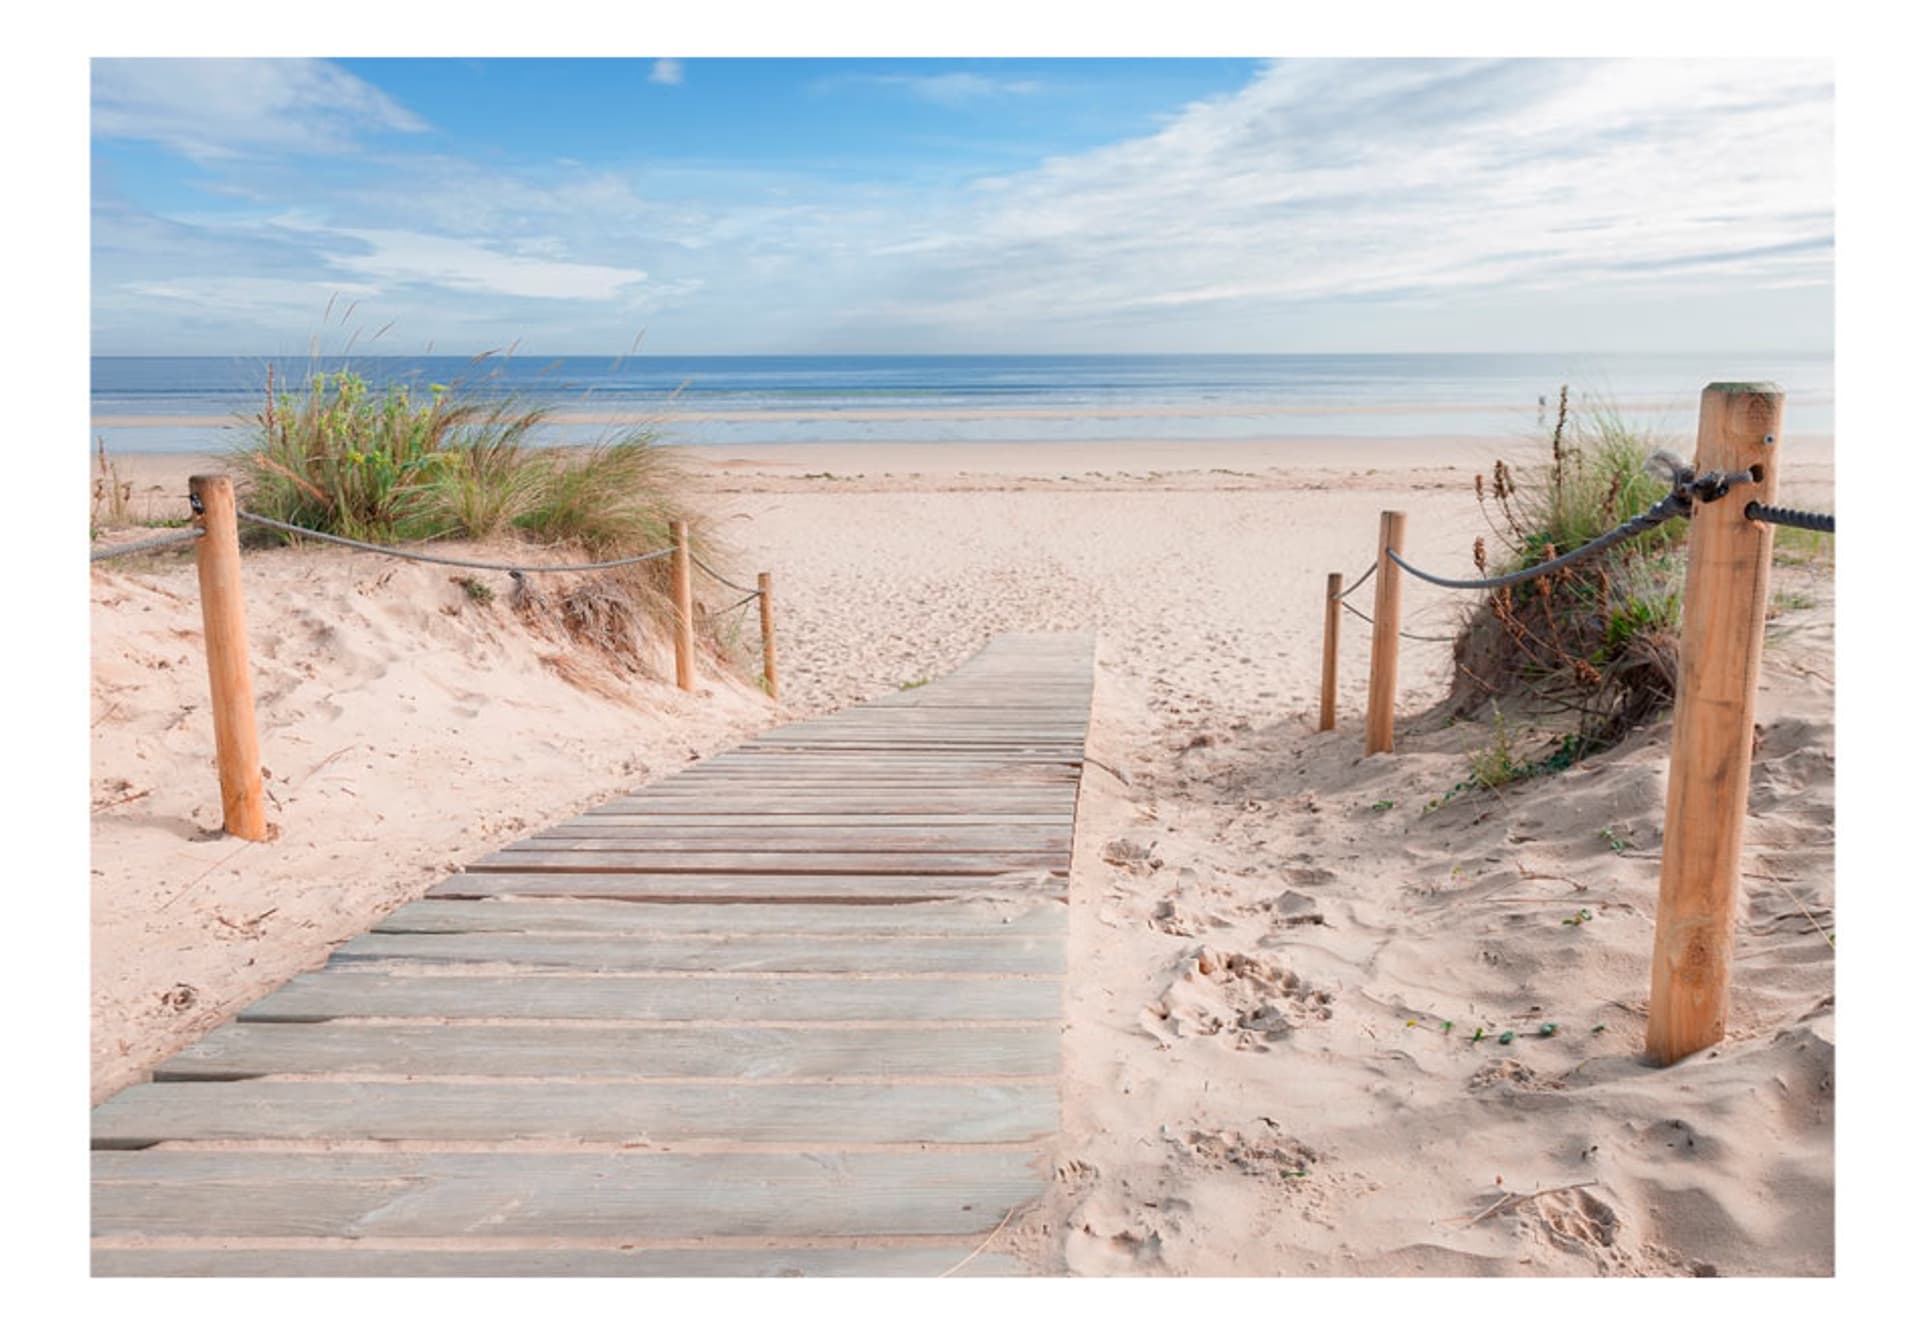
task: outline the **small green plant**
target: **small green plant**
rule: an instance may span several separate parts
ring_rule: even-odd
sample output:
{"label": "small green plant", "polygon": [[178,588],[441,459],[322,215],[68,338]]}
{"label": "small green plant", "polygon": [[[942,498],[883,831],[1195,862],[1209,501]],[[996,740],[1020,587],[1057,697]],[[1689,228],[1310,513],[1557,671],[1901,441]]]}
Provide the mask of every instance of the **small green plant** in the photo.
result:
{"label": "small green plant", "polygon": [[903,691],[917,689],[929,684],[931,678],[925,676],[901,682],[898,688]]}
{"label": "small green plant", "polygon": [[1776,590],[1770,596],[1767,618],[1771,620],[1787,612],[1811,609],[1817,605],[1815,599],[1810,595],[1796,591]]}
{"label": "small green plant", "polygon": [[495,593],[491,586],[474,576],[462,576],[453,580],[473,602],[484,607],[493,604]]}
{"label": "small green plant", "polygon": [[1781,526],[1774,529],[1773,559],[1776,564],[1794,566],[1831,566],[1835,557],[1835,535],[1808,530]]}
{"label": "small green plant", "polygon": [[1628,840],[1618,835],[1610,826],[1599,831],[1599,837],[1608,844],[1611,850],[1617,854],[1625,851],[1633,845]]}
{"label": "small green plant", "polygon": [[1528,775],[1531,767],[1517,757],[1514,733],[1497,705],[1493,708],[1493,734],[1486,749],[1467,751],[1470,778],[1481,789],[1491,789],[1504,786]]}
{"label": "small green plant", "polygon": [[1593,915],[1590,909],[1582,906],[1572,917],[1563,918],[1561,924],[1565,926],[1576,927],[1593,920]]}
{"label": "small green plant", "polygon": [[1374,802],[1371,806],[1371,810],[1376,813],[1382,813],[1390,810],[1394,808],[1395,804],[1394,800],[1383,799]]}

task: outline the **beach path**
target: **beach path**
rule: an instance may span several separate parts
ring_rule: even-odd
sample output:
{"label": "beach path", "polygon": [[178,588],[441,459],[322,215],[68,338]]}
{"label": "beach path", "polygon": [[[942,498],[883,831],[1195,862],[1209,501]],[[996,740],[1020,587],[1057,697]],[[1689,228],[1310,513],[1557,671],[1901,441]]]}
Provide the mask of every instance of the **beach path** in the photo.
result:
{"label": "beach path", "polygon": [[1091,635],[1003,635],[943,680],[770,733],[490,855],[397,912],[93,1111],[93,1271],[98,1275],[996,1275],[1023,1269],[989,1244],[1004,1219],[1041,1193],[1056,1130],[1068,873],[1094,670]]}

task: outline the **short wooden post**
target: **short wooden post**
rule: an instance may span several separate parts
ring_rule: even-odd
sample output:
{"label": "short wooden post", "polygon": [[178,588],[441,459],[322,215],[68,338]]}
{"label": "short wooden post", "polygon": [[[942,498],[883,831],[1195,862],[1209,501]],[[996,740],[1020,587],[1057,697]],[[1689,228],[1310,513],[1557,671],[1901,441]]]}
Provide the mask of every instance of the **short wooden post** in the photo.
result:
{"label": "short wooden post", "polygon": [[1393,751],[1400,612],[1400,569],[1388,556],[1389,547],[1397,552],[1404,548],[1406,517],[1403,512],[1384,511],[1381,517],[1375,586],[1370,671],[1364,754]]}
{"label": "short wooden post", "polygon": [[234,489],[227,475],[197,475],[190,478],[189,493],[200,516],[203,535],[195,544],[224,830],[238,837],[258,842],[268,838],[258,737],[248,657]]}
{"label": "short wooden post", "polygon": [[1342,574],[1335,572],[1327,576],[1327,599],[1323,640],[1323,664],[1319,726],[1320,731],[1334,730],[1335,725],[1335,698],[1337,685],[1338,641],[1341,604],[1338,599],[1342,589]]}
{"label": "short wooden post", "polygon": [[677,685],[683,692],[695,689],[691,559],[688,527],[684,521],[673,520],[670,528],[673,545],[671,564],[672,593],[675,612],[674,623],[675,660]]}
{"label": "short wooden post", "polygon": [[1688,556],[1647,1033],[1647,1057],[1665,1065],[1719,1042],[1725,1036],[1745,818],[1751,771],[1755,702],[1769,593],[1772,527],[1744,517],[1746,503],[1774,499],[1784,394],[1771,383],[1715,383],[1702,393],[1695,467],[1701,473],[1761,467],[1759,485],[1738,485],[1724,500],[1695,505],[1688,538]]}
{"label": "short wooden post", "polygon": [[771,604],[772,579],[769,572],[761,572],[758,576],[759,610],[761,637],[763,652],[763,675],[766,694],[777,701],[779,697],[776,644]]}

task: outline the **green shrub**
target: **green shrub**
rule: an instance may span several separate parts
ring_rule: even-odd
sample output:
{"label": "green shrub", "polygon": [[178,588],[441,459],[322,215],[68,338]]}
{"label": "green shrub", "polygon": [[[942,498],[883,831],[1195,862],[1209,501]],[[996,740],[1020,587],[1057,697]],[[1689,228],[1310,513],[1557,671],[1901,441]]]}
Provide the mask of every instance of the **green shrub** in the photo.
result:
{"label": "green shrub", "polygon": [[609,557],[661,549],[671,545],[670,522],[688,516],[683,502],[684,476],[678,464],[656,444],[652,431],[642,428],[605,443],[549,457],[513,522],[524,533],[548,542],[573,541],[597,556]]}
{"label": "green shrub", "polygon": [[[1677,668],[1677,637],[1684,572],[1685,524],[1664,524],[1551,576],[1493,592],[1473,611],[1455,644],[1455,681],[1447,706],[1456,716],[1474,713],[1490,701],[1517,695],[1535,712],[1575,714],[1574,731],[1558,753],[1565,762],[1614,743],[1671,702]],[[1518,471],[1499,461],[1491,479],[1475,477],[1476,494],[1505,555],[1490,560],[1484,538],[1475,542],[1474,564],[1485,573],[1510,573],[1570,551],[1651,507],[1669,490],[1669,482],[1645,470],[1655,443],[1608,408],[1571,410],[1563,386],[1558,419],[1540,461]]]}
{"label": "green shrub", "polygon": [[615,558],[668,546],[670,519],[688,516],[680,470],[646,427],[582,450],[538,450],[530,439],[551,414],[545,407],[465,397],[447,386],[434,385],[424,399],[402,384],[375,394],[362,377],[347,369],[314,374],[299,393],[268,389],[265,403],[234,462],[246,482],[247,505],[266,517],[328,533],[381,543],[451,537],[485,540],[512,532],[548,544],[576,544],[596,558]]}
{"label": "green shrub", "polygon": [[437,491],[463,430],[480,416],[478,405],[458,403],[438,385],[422,403],[404,386],[392,386],[383,397],[372,395],[361,376],[346,370],[314,374],[301,393],[275,392],[271,384],[251,437],[236,460],[246,479],[249,506],[270,518],[366,541],[385,541],[434,535]]}

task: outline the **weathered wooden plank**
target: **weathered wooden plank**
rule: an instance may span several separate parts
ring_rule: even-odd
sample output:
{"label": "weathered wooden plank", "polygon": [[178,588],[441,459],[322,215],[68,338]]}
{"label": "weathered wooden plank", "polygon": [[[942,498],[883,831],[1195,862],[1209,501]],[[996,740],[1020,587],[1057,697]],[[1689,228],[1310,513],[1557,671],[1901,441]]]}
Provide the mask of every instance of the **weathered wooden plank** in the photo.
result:
{"label": "weathered wooden plank", "polygon": [[1055,1090],[1047,1083],[995,1083],[977,1078],[968,1084],[622,1083],[557,1082],[487,1083],[307,1081],[170,1082],[133,1085],[93,1110],[91,1135],[97,1149],[138,1149],[162,1142],[320,1140],[538,1140],[670,1144],[692,1141],[799,1144],[1022,1143],[1055,1129],[1059,1118]]}
{"label": "weathered wooden plank", "polygon": [[827,814],[791,815],[623,814],[594,809],[574,817],[570,824],[582,828],[646,828],[704,830],[723,830],[743,827],[882,832],[893,829],[1006,828],[1071,828],[1071,821],[1061,814],[958,815]]}
{"label": "weathered wooden plank", "polygon": [[1050,935],[1066,933],[1066,909],[1058,900],[1025,893],[1019,896],[985,896],[902,904],[765,903],[746,913],[733,904],[627,902],[619,900],[424,899],[401,907],[374,927],[380,933],[504,932],[679,933],[772,934],[788,936],[859,933]]}
{"label": "weathered wooden plank", "polygon": [[856,850],[862,853],[1063,853],[1071,849],[1071,826],[1001,831],[988,826],[943,831],[911,830],[818,831],[743,827],[718,832],[662,829],[605,829],[571,823],[550,828],[508,846],[507,851],[622,851],[659,853],[749,851],[822,853]]}
{"label": "weathered wooden plank", "polygon": [[[758,791],[768,789],[785,790],[820,790],[828,780],[819,775],[770,772],[751,777],[691,774],[664,780],[644,790],[662,795],[696,793],[705,794],[726,789]],[[980,783],[942,779],[921,781],[891,780],[885,775],[868,773],[858,777],[833,776],[830,791],[885,794],[900,792],[923,798],[944,795],[972,795],[979,791]],[[1058,798],[1077,787],[1077,782],[1038,777],[1025,781],[1006,781],[998,784],[1008,793],[1029,798]]]}
{"label": "weathered wooden plank", "polygon": [[598,1153],[474,1154],[102,1151],[93,1155],[92,1221],[95,1235],[110,1237],[351,1237],[390,1238],[590,1237],[600,1241],[698,1237],[951,1236],[983,1232],[1040,1190],[1032,1150],[966,1152],[755,1154]]}
{"label": "weathered wooden plank", "polygon": [[1043,815],[1059,819],[1071,819],[1075,806],[1074,797],[1033,799],[984,793],[930,800],[900,794],[819,796],[802,794],[717,794],[705,797],[656,797],[619,799],[597,809],[606,814],[799,815],[918,815],[941,814],[988,818],[1011,814]]}
{"label": "weathered wooden plank", "polygon": [[1057,1015],[1060,989],[1057,980],[1014,978],[993,980],[925,978],[649,977],[612,976],[406,977],[324,971],[300,976],[241,1012],[242,1021],[311,1022],[343,1017],[694,1020],[714,1022],[825,1020],[1041,1020]]}
{"label": "weathered wooden plank", "polygon": [[469,865],[469,871],[496,868],[510,871],[569,870],[671,874],[750,872],[855,876],[868,875],[991,876],[1023,870],[1066,870],[1066,857],[1060,852],[945,853],[941,852],[892,853],[856,851],[812,852],[726,852],[572,851],[528,845],[495,852]]}
{"label": "weathered wooden plank", "polygon": [[983,934],[932,938],[892,936],[785,938],[758,934],[727,939],[663,936],[524,935],[491,932],[454,935],[373,933],[351,940],[334,951],[330,962],[341,965],[403,961],[561,967],[578,971],[730,971],[831,973],[920,972],[1055,975],[1064,973],[1065,943],[1061,936],[998,937]]}
{"label": "weathered wooden plank", "polygon": [[676,874],[485,870],[453,875],[428,891],[428,898],[467,898],[547,896],[618,898],[636,901],[700,901],[710,903],[842,902],[905,903],[984,896],[1013,897],[1028,895],[1064,898],[1067,887],[1066,877],[1029,870],[1002,877],[956,876],[773,874]]}
{"label": "weathered wooden plank", "polygon": [[1014,1256],[967,1246],[761,1247],[730,1249],[706,1247],[433,1250],[371,1245],[321,1249],[278,1247],[249,1242],[222,1249],[95,1247],[91,1272],[94,1277],[407,1277],[531,1278],[812,1277],[822,1278],[1009,1277],[1029,1272]]}
{"label": "weathered wooden plank", "polygon": [[774,813],[807,814],[955,814],[970,815],[1031,814],[1051,815],[1070,814],[1077,799],[1077,786],[1039,791],[968,791],[945,794],[902,793],[897,791],[849,793],[831,788],[813,792],[758,793],[751,791],[721,790],[703,794],[656,795],[649,789],[612,800],[595,809],[605,813],[670,813],[711,814]]}
{"label": "weathered wooden plank", "polygon": [[154,1074],[158,1080],[227,1080],[298,1074],[532,1077],[784,1078],[997,1077],[1051,1075],[1059,1069],[1059,1025],[1051,1020],[1022,1025],[973,1028],[671,1027],[313,1023],[228,1023],[164,1063]]}

